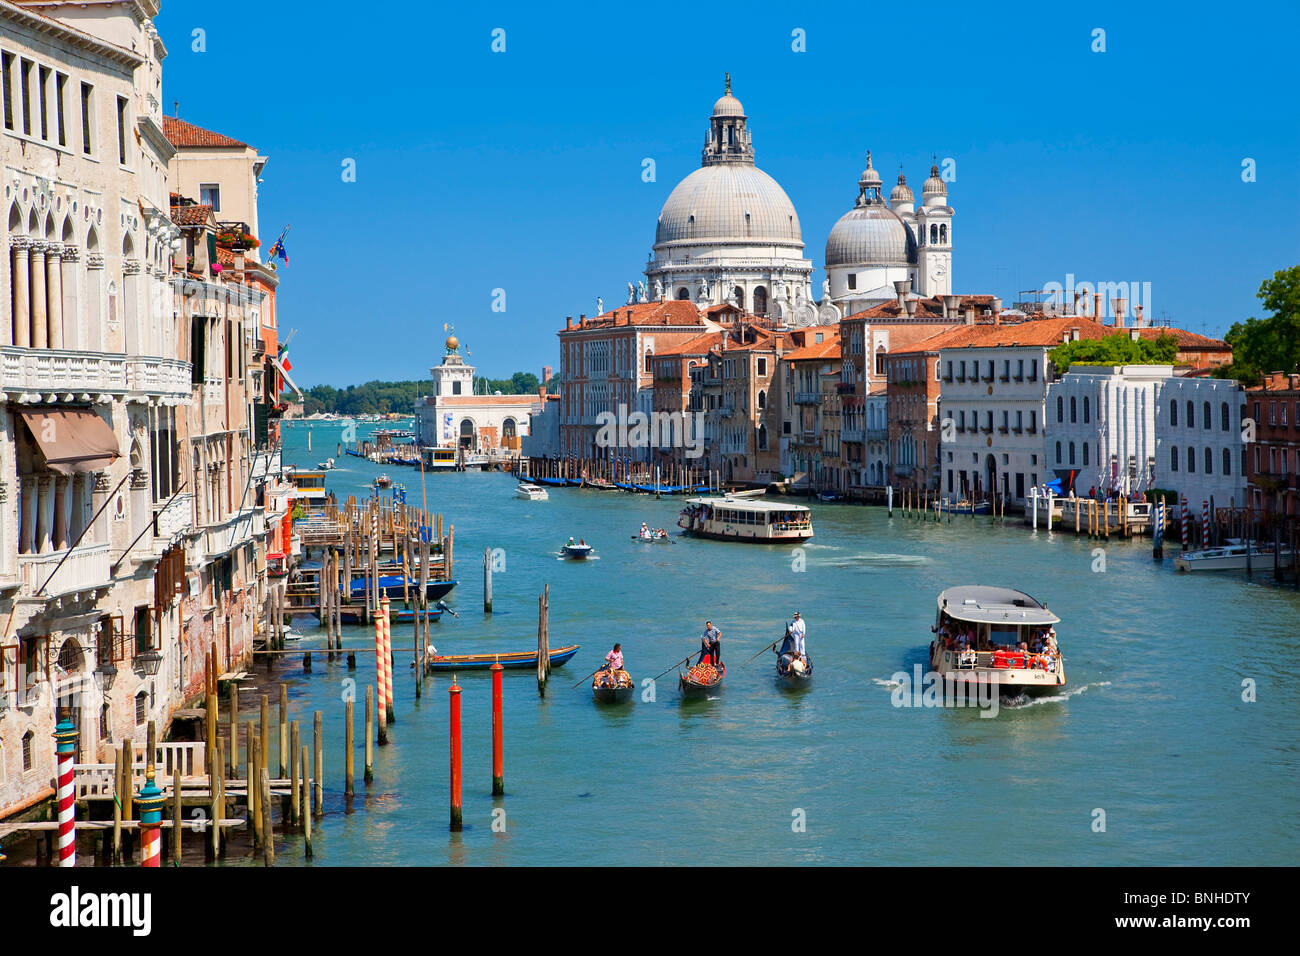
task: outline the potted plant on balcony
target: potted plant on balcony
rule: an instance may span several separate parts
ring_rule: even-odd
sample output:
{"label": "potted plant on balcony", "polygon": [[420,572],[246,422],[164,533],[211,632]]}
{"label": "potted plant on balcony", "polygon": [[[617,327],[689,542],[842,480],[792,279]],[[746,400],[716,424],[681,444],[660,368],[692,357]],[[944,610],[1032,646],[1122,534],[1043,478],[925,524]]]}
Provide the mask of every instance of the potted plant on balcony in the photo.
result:
{"label": "potted plant on balcony", "polygon": [[222,230],[217,233],[216,240],[218,246],[236,251],[244,251],[259,248],[260,242],[250,234],[229,230]]}

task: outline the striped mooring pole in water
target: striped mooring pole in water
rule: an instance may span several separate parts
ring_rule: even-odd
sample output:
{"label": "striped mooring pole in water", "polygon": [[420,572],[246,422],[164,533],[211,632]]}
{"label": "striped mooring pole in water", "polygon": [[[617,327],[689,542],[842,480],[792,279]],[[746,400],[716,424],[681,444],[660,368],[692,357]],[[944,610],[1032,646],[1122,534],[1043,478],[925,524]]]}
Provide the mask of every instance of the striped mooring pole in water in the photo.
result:
{"label": "striped mooring pole in water", "polygon": [[1185,496],[1181,496],[1181,542],[1183,550],[1187,550],[1189,542],[1189,516],[1187,500]]}
{"label": "striped mooring pole in water", "polygon": [[1201,547],[1209,547],[1209,542],[1210,519],[1209,517],[1209,502],[1207,498],[1203,503],[1202,516]]}
{"label": "striped mooring pole in water", "polygon": [[493,772],[492,795],[497,796],[504,795],[503,768],[503,730],[502,707],[502,684],[503,666],[498,662],[493,663],[490,669],[492,680],[492,718]]}
{"label": "striped mooring pole in water", "polygon": [[[156,868],[160,867],[160,838],[162,811],[165,800],[163,793],[155,781],[155,769],[151,764],[147,770],[145,786],[139,791],[136,803],[140,813],[141,835],[141,866]],[[250,768],[250,788],[253,773]]]}
{"label": "striped mooring pole in water", "polygon": [[53,735],[56,742],[57,768],[58,837],[59,867],[72,867],[76,866],[74,761],[78,731],[71,722],[65,708]]}

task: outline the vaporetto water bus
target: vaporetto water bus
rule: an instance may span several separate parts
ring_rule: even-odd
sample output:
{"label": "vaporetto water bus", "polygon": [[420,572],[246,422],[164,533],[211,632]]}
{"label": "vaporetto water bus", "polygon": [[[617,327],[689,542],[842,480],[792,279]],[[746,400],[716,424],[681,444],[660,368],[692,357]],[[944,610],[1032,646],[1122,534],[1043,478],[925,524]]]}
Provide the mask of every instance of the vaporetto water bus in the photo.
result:
{"label": "vaporetto water bus", "polygon": [[1035,696],[1058,692],[1067,682],[1054,628],[1060,619],[1044,605],[1023,592],[1009,588],[977,585],[950,587],[939,594],[935,634],[930,657],[931,669],[949,680],[998,684],[1000,693],[1012,697],[1023,693]]}
{"label": "vaporetto water bus", "polygon": [[689,535],[724,540],[774,543],[811,538],[813,534],[810,510],[804,506],[779,502],[752,499],[728,495],[724,497],[704,497],[688,499],[686,507],[681,511],[677,524]]}

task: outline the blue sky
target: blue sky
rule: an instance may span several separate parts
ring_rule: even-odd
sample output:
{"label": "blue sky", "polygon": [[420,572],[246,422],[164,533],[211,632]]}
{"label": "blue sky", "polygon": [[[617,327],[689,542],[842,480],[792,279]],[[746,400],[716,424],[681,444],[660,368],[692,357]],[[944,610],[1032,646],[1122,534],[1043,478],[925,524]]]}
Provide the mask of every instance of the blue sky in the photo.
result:
{"label": "blue sky", "polygon": [[[933,155],[954,160],[954,290],[1002,295],[1066,280],[1151,282],[1153,311],[1192,331],[1221,335],[1233,321],[1258,313],[1259,282],[1300,260],[1300,103],[1295,75],[1300,9],[1296,3],[1179,4],[1163,11],[1126,3],[803,7],[786,3],[606,5],[589,13],[536,4],[446,5],[396,1],[368,8],[332,0],[258,4],[254,19],[217,4],[166,0],[157,23],[170,52],[164,64],[164,103],[188,121],[248,141],[268,157],[259,209],[264,242],[292,223],[279,297],[281,330],[296,329],[292,357],[300,385],[426,377],[451,321],[481,374],[497,377],[559,364],[556,334],[568,314],[594,313],[596,296],[617,306],[648,259],[659,209],[676,182],[696,168],[709,114],[728,69],[748,115],[758,164],[781,183],[797,207],[819,290],[826,235],[854,200],[867,148],[889,187],[901,166],[918,195]],[[641,181],[644,158],[656,160],[656,182]],[[495,28],[505,29],[505,53],[490,50]],[[343,160],[356,160],[356,182],[342,181]],[[1241,179],[1246,158],[1256,161],[1256,182]],[[491,310],[497,288],[506,290],[506,312]],[[1097,28],[1105,30],[1105,53],[1091,51]],[[194,52],[194,29],[205,30],[206,52]],[[806,52],[791,50],[796,28],[806,35]]]}

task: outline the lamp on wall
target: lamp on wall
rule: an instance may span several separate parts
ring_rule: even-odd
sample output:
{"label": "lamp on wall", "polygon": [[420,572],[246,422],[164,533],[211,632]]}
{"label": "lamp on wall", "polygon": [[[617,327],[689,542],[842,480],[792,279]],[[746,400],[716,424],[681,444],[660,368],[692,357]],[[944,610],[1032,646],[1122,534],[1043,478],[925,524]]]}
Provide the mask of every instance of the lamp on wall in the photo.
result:
{"label": "lamp on wall", "polygon": [[101,691],[106,694],[110,691],[117,675],[117,667],[110,661],[106,661],[101,663],[95,668],[94,673],[100,685]]}
{"label": "lamp on wall", "polygon": [[163,658],[160,652],[154,649],[149,649],[136,655],[134,659],[135,664],[145,676],[153,676],[158,673]]}

